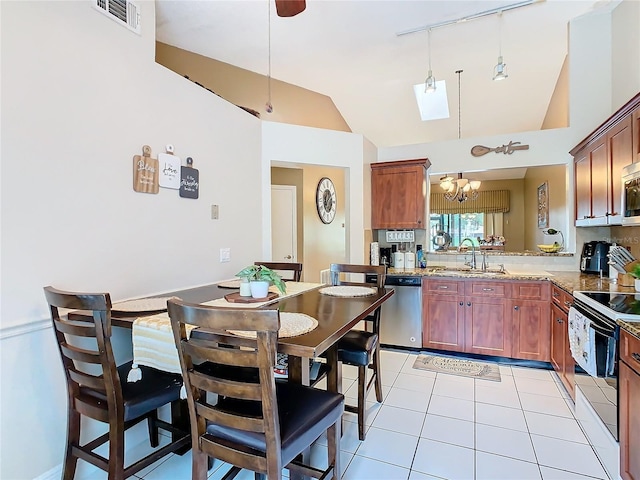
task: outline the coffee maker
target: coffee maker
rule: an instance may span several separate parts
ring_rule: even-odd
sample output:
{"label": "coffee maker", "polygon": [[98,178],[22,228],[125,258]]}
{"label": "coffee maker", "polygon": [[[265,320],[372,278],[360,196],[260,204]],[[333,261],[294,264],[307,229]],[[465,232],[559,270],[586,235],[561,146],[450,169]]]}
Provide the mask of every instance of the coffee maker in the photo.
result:
{"label": "coffee maker", "polygon": [[582,273],[595,274],[602,272],[602,275],[608,275],[609,273],[608,254],[611,244],[603,241],[592,241],[584,243],[580,261],[580,270]]}
{"label": "coffee maker", "polygon": [[380,265],[383,265],[389,267],[391,263],[391,248],[384,247],[380,247]]}

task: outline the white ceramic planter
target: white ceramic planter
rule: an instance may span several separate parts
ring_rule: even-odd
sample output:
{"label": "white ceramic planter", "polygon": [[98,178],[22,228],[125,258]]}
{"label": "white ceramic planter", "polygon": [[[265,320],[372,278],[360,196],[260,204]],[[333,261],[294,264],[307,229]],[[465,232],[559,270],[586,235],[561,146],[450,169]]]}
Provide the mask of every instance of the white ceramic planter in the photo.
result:
{"label": "white ceramic planter", "polygon": [[251,294],[252,298],[262,298],[267,297],[268,293],[269,283],[268,281],[250,281]]}

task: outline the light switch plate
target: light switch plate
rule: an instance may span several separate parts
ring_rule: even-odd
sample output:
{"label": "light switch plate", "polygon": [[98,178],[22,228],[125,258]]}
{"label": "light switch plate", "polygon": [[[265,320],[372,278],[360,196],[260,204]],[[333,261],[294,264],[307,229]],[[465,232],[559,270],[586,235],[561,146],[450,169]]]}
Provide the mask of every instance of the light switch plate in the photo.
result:
{"label": "light switch plate", "polygon": [[231,259],[230,248],[221,248],[220,251],[220,263],[223,263],[230,262]]}
{"label": "light switch plate", "polygon": [[211,219],[219,219],[219,206],[217,205],[211,205]]}

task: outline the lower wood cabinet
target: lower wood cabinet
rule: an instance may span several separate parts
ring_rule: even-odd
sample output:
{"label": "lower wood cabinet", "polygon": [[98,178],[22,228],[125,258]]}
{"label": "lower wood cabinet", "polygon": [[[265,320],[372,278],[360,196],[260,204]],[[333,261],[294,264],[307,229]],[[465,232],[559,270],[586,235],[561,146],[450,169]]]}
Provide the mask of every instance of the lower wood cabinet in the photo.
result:
{"label": "lower wood cabinet", "polygon": [[550,362],[571,397],[575,400],[575,361],[571,354],[568,336],[568,310],[573,300],[573,296],[552,284],[552,297],[550,323]]}
{"label": "lower wood cabinet", "polygon": [[479,354],[508,357],[512,356],[511,324],[507,301],[509,286],[507,282],[490,282],[471,280],[467,280],[465,287],[466,296],[465,301],[465,352]]}
{"label": "lower wood cabinet", "polygon": [[549,361],[549,282],[487,281],[473,279],[459,280],[431,277],[423,280],[423,347],[451,351],[543,361]]}
{"label": "lower wood cabinet", "polygon": [[549,301],[523,300],[510,300],[510,308],[513,320],[513,349],[512,356],[515,358],[533,360],[548,362],[550,359],[550,334],[549,313]]}
{"label": "lower wood cabinet", "polygon": [[465,312],[464,305],[464,282],[460,281],[441,279],[430,279],[423,282],[423,302],[422,306],[423,330],[423,347],[435,349],[454,351],[460,352],[464,351],[464,316]]}
{"label": "lower wood cabinet", "polygon": [[638,413],[640,409],[640,340],[621,329],[620,343],[619,382],[618,386],[619,392],[619,409],[620,475],[623,480],[640,480],[640,417]]}

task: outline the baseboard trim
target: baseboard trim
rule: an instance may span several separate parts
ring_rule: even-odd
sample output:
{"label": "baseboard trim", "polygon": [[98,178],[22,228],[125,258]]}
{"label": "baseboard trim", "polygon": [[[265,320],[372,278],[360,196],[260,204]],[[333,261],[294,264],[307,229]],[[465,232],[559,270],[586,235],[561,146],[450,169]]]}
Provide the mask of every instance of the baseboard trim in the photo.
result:
{"label": "baseboard trim", "polygon": [[60,464],[47,471],[32,480],[59,480],[62,476],[62,464]]}

